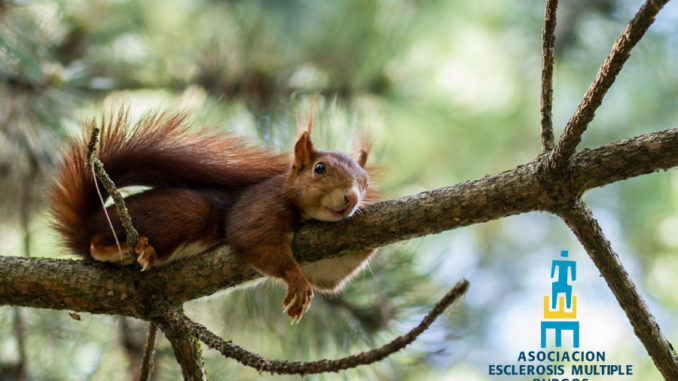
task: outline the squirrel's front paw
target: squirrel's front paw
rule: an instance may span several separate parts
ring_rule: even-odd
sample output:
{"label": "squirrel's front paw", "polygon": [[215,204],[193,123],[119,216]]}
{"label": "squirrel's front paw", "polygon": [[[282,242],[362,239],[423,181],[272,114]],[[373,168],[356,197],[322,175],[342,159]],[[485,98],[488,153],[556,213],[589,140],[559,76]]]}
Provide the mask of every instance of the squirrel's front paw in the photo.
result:
{"label": "squirrel's front paw", "polygon": [[283,312],[286,312],[292,319],[292,323],[300,321],[304,312],[310,308],[311,301],[313,297],[313,290],[309,282],[304,277],[300,277],[288,283],[288,290],[283,302],[284,308]]}

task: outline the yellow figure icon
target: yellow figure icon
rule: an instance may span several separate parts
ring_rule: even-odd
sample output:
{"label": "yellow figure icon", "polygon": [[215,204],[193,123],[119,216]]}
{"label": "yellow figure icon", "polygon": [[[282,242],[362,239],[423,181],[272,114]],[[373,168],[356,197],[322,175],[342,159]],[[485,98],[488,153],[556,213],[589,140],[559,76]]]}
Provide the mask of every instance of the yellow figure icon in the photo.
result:
{"label": "yellow figure icon", "polygon": [[572,295],[572,307],[570,312],[566,311],[565,306],[565,296],[558,296],[558,309],[554,311],[550,310],[549,296],[544,296],[544,319],[576,319],[577,315],[577,297]]}

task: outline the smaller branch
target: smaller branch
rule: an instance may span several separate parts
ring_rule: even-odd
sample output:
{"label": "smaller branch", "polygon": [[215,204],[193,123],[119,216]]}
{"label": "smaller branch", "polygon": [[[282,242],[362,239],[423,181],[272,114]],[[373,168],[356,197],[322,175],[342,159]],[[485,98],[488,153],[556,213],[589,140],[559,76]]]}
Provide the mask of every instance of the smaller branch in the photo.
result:
{"label": "smaller branch", "polygon": [[460,297],[467,291],[470,283],[466,280],[461,280],[438,302],[424,318],[419,325],[415,327],[406,334],[398,337],[379,348],[334,360],[323,360],[308,362],[291,362],[266,359],[258,354],[248,351],[230,342],[224,340],[201,325],[192,321],[179,311],[171,310],[170,315],[161,317],[164,321],[159,322],[161,326],[176,326],[175,330],[181,330],[197,337],[210,347],[217,350],[227,357],[232,358],[244,365],[256,369],[260,372],[265,372],[281,374],[297,374],[301,375],[334,372],[363,365],[375,363],[400,350],[411,343],[435,321],[437,317],[443,313],[447,307]]}
{"label": "smaller branch", "polygon": [[[175,325],[161,325],[165,335],[171,344],[176,358],[181,367],[184,380],[207,380],[207,376],[202,356],[202,352],[199,341],[187,330]],[[164,312],[171,316],[184,316],[181,311],[171,307],[167,307]]]}
{"label": "smaller branch", "polygon": [[18,359],[15,365],[15,375],[17,380],[28,380],[26,355],[25,334],[24,320],[19,307],[14,307],[13,330],[14,336],[17,343]]}
{"label": "smaller branch", "polygon": [[[29,164],[29,169],[22,179],[20,201],[20,221],[23,237],[23,256],[27,258],[31,258],[31,233],[30,229],[31,215],[31,209],[33,202],[33,192],[32,185],[38,170],[36,158],[30,152],[27,156]],[[13,307],[14,314],[12,323],[14,337],[17,343],[18,360],[15,367],[17,380],[24,380],[28,379],[24,320],[20,307]]]}
{"label": "smaller branch", "polygon": [[613,83],[629,56],[632,49],[642,37],[653,22],[660,9],[670,0],[647,0],[639,10],[616,41],[610,53],[602,64],[594,80],[589,87],[577,109],[565,128],[564,132],[555,148],[552,152],[549,159],[549,166],[555,170],[562,169],[567,161],[572,155],[581,140],[582,135],[593,118],[597,109],[601,104],[604,96]]}
{"label": "smaller branch", "polygon": [[547,0],[544,19],[544,25],[542,35],[542,56],[543,60],[541,90],[541,135],[542,147],[544,152],[550,151],[553,147],[554,133],[553,135],[552,112],[552,103],[553,87],[552,83],[554,60],[554,52],[556,17],[556,11],[559,0]]}
{"label": "smaller branch", "polygon": [[601,228],[582,201],[578,200],[571,208],[564,209],[558,212],[577,237],[603,276],[633,326],[635,334],[641,341],[657,367],[666,380],[678,380],[678,359],[670,343],[664,338],[656,321],[620,261],[618,256],[613,250],[609,242],[604,236]]}
{"label": "smaller branch", "polygon": [[88,164],[94,169],[96,176],[102,183],[104,187],[115,203],[118,215],[126,232],[126,241],[130,251],[134,256],[134,250],[139,240],[139,235],[137,231],[134,227],[125,204],[124,199],[113,182],[104,169],[103,163],[96,157],[96,147],[100,130],[99,128],[94,128],[88,145],[88,155],[87,153]]}
{"label": "smaller branch", "polygon": [[140,371],[139,381],[146,381],[150,380],[153,371],[154,365],[153,357],[155,352],[157,332],[157,326],[154,322],[150,322],[149,325],[148,334]]}
{"label": "smaller branch", "polygon": [[145,340],[139,334],[140,325],[144,322],[134,320],[128,317],[122,316],[118,316],[118,326],[120,345],[122,348],[128,361],[127,367],[129,380],[134,380],[138,379],[140,374]]}

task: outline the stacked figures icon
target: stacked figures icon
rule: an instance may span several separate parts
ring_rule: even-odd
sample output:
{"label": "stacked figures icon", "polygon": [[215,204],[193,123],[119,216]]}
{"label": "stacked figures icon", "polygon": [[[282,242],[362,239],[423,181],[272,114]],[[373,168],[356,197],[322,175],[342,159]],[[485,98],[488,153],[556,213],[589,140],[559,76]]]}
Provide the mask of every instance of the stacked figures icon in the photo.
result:
{"label": "stacked figures icon", "polygon": [[563,332],[572,331],[572,346],[579,349],[579,322],[577,319],[577,297],[573,295],[573,287],[571,283],[576,280],[576,261],[564,259],[568,257],[568,251],[562,250],[559,258],[552,261],[550,278],[554,279],[551,285],[551,296],[544,296],[544,304],[543,308],[544,318],[541,323],[541,347],[545,349],[547,342],[547,335],[551,330],[555,330],[555,347],[562,347],[562,342]]}

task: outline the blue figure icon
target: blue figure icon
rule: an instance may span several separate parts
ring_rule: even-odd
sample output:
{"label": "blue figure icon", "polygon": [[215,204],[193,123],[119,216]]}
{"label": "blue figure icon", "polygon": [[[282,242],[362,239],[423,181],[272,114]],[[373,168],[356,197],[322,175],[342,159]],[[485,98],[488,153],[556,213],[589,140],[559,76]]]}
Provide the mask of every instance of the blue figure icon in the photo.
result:
{"label": "blue figure icon", "polygon": [[[551,271],[551,278],[554,278],[556,270],[558,268],[558,277],[557,281],[552,282],[552,286],[551,309],[556,309],[558,294],[562,293],[566,293],[566,301],[567,309],[571,309],[572,305],[572,285],[568,284],[568,270],[570,270],[571,276],[573,281],[576,280],[576,262],[568,260],[553,260]],[[562,250],[560,256],[566,258],[568,257],[568,251]]]}

